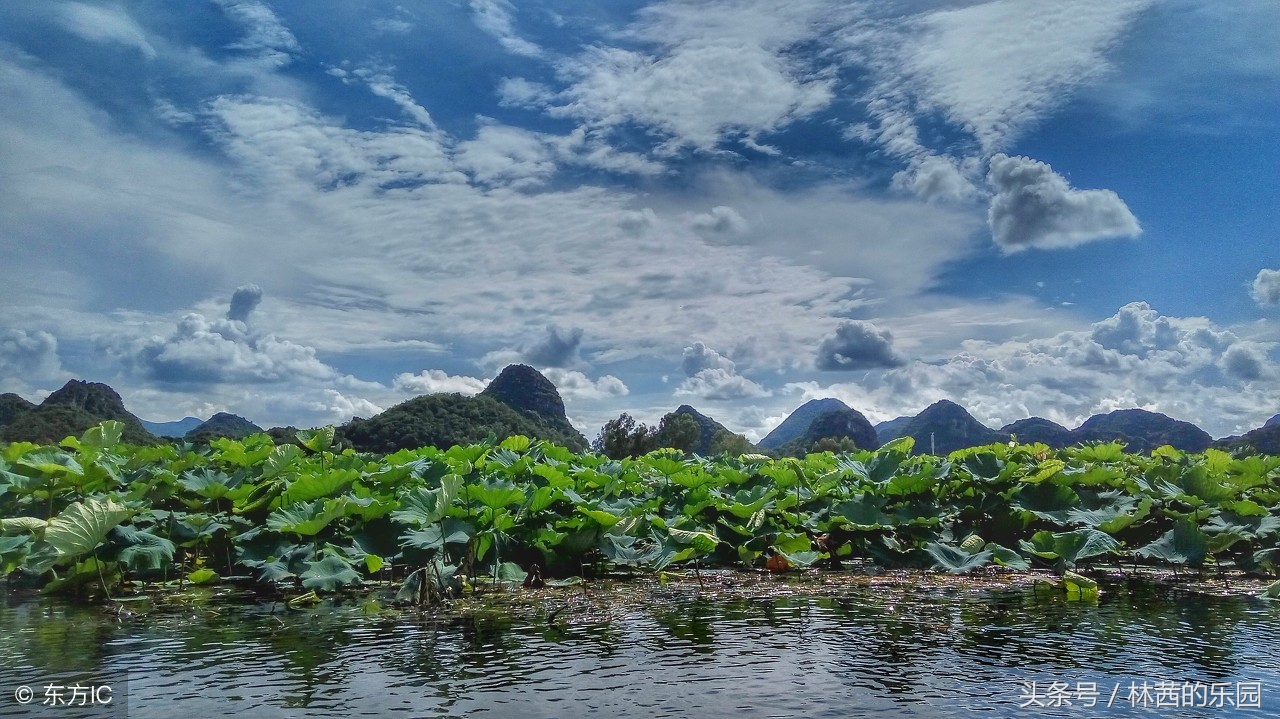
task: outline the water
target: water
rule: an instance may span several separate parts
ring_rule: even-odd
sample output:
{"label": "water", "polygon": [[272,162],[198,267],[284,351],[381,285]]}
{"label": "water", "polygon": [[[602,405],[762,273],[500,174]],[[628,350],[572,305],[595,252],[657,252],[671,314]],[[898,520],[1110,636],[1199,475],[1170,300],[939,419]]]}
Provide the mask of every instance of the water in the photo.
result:
{"label": "water", "polygon": [[[272,613],[259,606],[217,606],[118,619],[97,608],[38,598],[10,599],[0,612],[0,717],[30,715],[13,701],[14,687],[56,672],[128,672],[128,715],[136,719],[231,716],[256,717],[679,717],[1067,717],[1116,716],[1259,717],[1280,714],[1280,604],[1248,598],[1210,598],[1142,590],[1110,592],[1099,605],[1072,603],[1022,590],[852,590],[839,597],[705,601],[691,591],[646,595],[599,615],[515,618],[496,612],[453,621],[417,615],[370,614],[358,606]],[[1241,687],[1259,686],[1258,707],[1204,707],[1213,694],[1161,694],[1157,682],[1181,689],[1198,681],[1234,702]],[[1072,706],[1024,706],[1033,697],[1028,682],[1035,682],[1041,703],[1051,683],[1059,681]],[[1128,692],[1145,682],[1152,689],[1145,709]],[[1096,685],[1096,707],[1082,707],[1081,691]]]}

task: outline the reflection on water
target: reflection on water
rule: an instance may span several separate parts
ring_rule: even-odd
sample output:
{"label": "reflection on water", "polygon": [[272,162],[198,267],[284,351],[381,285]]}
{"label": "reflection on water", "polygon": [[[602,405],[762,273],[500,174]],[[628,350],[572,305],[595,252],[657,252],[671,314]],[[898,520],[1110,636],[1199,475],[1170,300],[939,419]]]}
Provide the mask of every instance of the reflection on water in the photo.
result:
{"label": "reflection on water", "polygon": [[[836,598],[709,601],[669,592],[591,623],[485,615],[450,621],[412,615],[390,617],[353,607],[271,613],[269,606],[194,608],[124,618],[54,600],[10,597],[0,616],[0,716],[23,716],[12,700],[13,688],[57,671],[129,672],[131,717],[142,719],[174,716],[317,717],[386,716],[570,717],[588,716],[965,717],[978,713],[998,717],[1166,716],[1257,717],[1280,714],[1280,603],[1187,596],[1147,589],[1112,590],[1100,605],[1072,603],[1030,591],[894,590],[855,590]],[[1260,682],[1260,707],[1139,709],[1121,701],[1112,706],[1020,708],[1030,683],[1097,684],[1104,705],[1113,687],[1148,681],[1230,683]]]}

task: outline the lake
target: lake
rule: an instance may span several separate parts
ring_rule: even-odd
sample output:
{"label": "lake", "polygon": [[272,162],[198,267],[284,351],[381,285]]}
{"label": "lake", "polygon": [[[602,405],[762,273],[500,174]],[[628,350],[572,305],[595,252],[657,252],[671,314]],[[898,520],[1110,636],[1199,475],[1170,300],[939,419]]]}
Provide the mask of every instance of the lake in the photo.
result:
{"label": "lake", "polygon": [[[585,612],[554,594],[534,612],[479,612],[465,617],[382,611],[358,604],[297,610],[253,604],[182,604],[131,616],[46,598],[10,596],[0,612],[0,716],[111,716],[123,703],[79,709],[40,707],[54,676],[117,683],[111,690],[128,702],[128,716],[137,719],[188,717],[582,717],[1065,717],[1114,716],[1263,717],[1280,713],[1280,603],[1245,597],[1205,597],[1140,586],[1111,588],[1097,605],[1070,601],[1031,589],[853,588],[836,596],[805,597],[709,598],[695,587],[636,586],[631,600],[596,599]],[[33,686],[33,701],[20,706],[13,694],[20,685]],[[588,596],[590,590],[564,590],[564,597]]]}

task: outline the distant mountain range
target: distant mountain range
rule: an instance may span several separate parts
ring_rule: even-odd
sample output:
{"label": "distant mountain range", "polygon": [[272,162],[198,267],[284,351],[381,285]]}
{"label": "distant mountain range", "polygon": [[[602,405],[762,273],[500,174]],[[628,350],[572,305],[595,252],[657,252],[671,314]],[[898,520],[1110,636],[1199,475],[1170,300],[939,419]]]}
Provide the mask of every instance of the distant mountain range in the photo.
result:
{"label": "distant mountain range", "polygon": [[1127,452],[1144,453],[1166,444],[1188,452],[1200,452],[1209,447],[1213,440],[1207,433],[1190,423],[1173,419],[1162,414],[1139,409],[1119,410],[1091,417],[1075,430],[1070,430],[1049,420],[1035,417],[1017,421],[996,431],[980,423],[961,406],[943,399],[914,417],[903,418],[879,425],[877,429],[882,441],[908,436],[915,438],[915,453],[929,452],[931,447],[940,455],[966,447],[1008,441],[1014,436],[1021,443],[1042,443],[1055,448],[1096,441],[1104,442],[1117,441],[1125,443]]}
{"label": "distant mountain range", "polygon": [[850,408],[839,400],[828,398],[811,400],[798,408],[757,444],[762,448],[773,450],[785,455],[802,454],[810,450],[820,441],[830,439],[838,440],[849,439],[858,449],[877,449],[880,443],[876,430],[862,414]]}
{"label": "distant mountain range", "polygon": [[189,432],[200,426],[205,421],[195,417],[188,416],[180,420],[168,422],[153,422],[144,419],[140,420],[144,428],[157,437],[172,438],[182,438]]}
{"label": "distant mountain range", "polygon": [[[758,443],[760,448],[783,454],[801,452],[823,440],[839,440],[869,450],[898,437],[913,436],[916,451],[943,454],[966,447],[1008,441],[1012,436],[1022,443],[1042,443],[1055,448],[1096,441],[1121,441],[1129,452],[1145,453],[1164,444],[1193,453],[1212,447],[1280,455],[1280,414],[1269,419],[1263,426],[1242,435],[1215,440],[1195,425],[1141,409],[1119,410],[1091,417],[1073,431],[1046,419],[1034,417],[1013,422],[997,430],[985,426],[954,401],[940,400],[914,416],[902,417],[872,426],[863,415],[834,398],[806,401]],[[587,447],[586,438],[568,421],[563,402],[554,384],[532,367],[511,364],[477,396],[429,395],[412,399],[368,419],[356,418],[339,428],[338,436],[360,451],[386,452],[429,445],[444,447],[519,434],[546,439],[580,452]],[[68,436],[77,436],[106,419],[124,423],[124,440],[137,444],[152,444],[179,437],[202,443],[216,437],[241,437],[264,430],[240,416],[220,412],[204,422],[192,417],[168,423],[146,423],[127,411],[119,394],[105,384],[72,380],[37,405],[13,393],[0,394],[0,442],[25,441],[53,444]],[[699,427],[699,438],[690,451],[709,454],[717,437],[732,438],[734,434],[720,423],[686,404],[671,413],[689,415]],[[273,436],[292,437],[292,431],[272,429]],[[739,435],[735,447],[751,448]]]}
{"label": "distant mountain range", "polygon": [[962,406],[947,400],[941,400],[928,407],[916,416],[897,426],[892,436],[880,437],[884,442],[909,435],[915,439],[914,453],[924,453],[947,454],[958,449],[1009,440],[1007,435],[989,428],[977,421]]}

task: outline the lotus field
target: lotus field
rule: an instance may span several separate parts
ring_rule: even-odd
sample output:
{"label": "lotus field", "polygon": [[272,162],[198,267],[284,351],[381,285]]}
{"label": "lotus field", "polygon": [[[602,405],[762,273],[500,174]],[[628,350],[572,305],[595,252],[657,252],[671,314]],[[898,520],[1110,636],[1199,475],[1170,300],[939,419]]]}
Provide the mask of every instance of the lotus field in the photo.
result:
{"label": "lotus field", "polygon": [[402,601],[437,600],[464,576],[520,581],[537,564],[548,578],[626,571],[655,572],[673,565],[789,569],[857,562],[963,572],[994,565],[1016,570],[1084,571],[1091,565],[1231,568],[1260,576],[1275,576],[1280,559],[1280,457],[1187,454],[1165,447],[1145,456],[1124,453],[1120,444],[1096,444],[1055,451],[1041,445],[990,445],[958,451],[948,457],[912,456],[909,437],[873,451],[778,460],[757,455],[706,458],[667,450],[619,461],[521,437],[442,450],[430,447],[380,456],[332,451],[333,428],[298,433],[298,443],[278,446],[266,435],[216,440],[208,447],[122,445],[120,424],[107,422],[56,447],[17,443],[0,448],[0,564],[11,585],[95,597],[146,587],[235,582],[274,596],[347,591],[372,584],[396,588]]}

